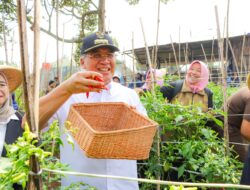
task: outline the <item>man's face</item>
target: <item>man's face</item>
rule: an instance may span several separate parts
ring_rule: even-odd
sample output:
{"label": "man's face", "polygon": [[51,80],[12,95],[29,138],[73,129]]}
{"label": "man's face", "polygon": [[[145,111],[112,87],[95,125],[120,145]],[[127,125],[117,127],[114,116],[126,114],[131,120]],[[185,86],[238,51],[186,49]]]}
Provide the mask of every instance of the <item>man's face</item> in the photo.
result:
{"label": "man's face", "polygon": [[99,73],[103,75],[105,85],[112,81],[112,77],[114,73],[115,69],[115,56],[113,52],[108,48],[99,48],[97,49],[89,52],[80,58],[80,63],[83,69],[90,71],[94,71]]}

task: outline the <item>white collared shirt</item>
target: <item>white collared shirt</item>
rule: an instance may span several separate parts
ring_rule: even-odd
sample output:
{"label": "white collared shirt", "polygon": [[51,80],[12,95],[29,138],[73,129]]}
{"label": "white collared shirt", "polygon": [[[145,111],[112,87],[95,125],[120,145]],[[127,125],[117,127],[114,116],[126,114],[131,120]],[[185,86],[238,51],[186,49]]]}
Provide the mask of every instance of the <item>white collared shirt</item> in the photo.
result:
{"label": "white collared shirt", "polygon": [[[121,176],[132,177],[137,178],[137,169],[136,160],[103,159],[94,159],[86,157],[84,153],[80,148],[76,142],[75,147],[72,151],[72,146],[67,143],[65,134],[63,134],[62,137],[64,144],[61,148],[61,159],[62,163],[66,163],[70,165],[71,170],[75,171],[95,174],[99,174]],[[136,107],[137,111],[138,111],[146,116],[146,110],[142,105],[140,101],[138,96],[135,91],[119,84],[119,83],[112,82],[107,86],[109,90],[104,90],[100,93],[90,92],[88,99],[85,93],[72,95],[59,109],[53,117],[51,118],[49,124],[53,119],[58,119],[61,129],[67,117],[69,111],[70,105],[74,103],[91,102],[124,102],[132,106]],[[81,181],[94,186],[101,190],[138,190],[138,183],[124,180],[116,180],[108,178],[97,178],[85,177],[73,176],[69,176],[65,179],[61,181],[63,185],[68,185],[73,182]]]}
{"label": "white collared shirt", "polygon": [[7,125],[11,119],[14,120],[19,120],[17,116],[14,114],[10,116],[6,122],[0,122],[0,158],[3,150],[3,149],[5,141],[5,137],[6,133]]}

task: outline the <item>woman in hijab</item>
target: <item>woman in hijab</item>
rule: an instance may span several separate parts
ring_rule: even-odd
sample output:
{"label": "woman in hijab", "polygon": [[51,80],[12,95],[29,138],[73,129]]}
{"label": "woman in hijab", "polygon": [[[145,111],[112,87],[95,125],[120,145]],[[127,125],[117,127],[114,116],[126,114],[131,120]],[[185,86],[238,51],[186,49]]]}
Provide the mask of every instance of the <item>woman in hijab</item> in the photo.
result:
{"label": "woman in hijab", "polygon": [[151,76],[151,71],[153,72],[153,76],[155,79],[155,83],[153,83],[157,86],[161,86],[159,87],[163,86],[164,82],[164,77],[166,73],[162,70],[156,69],[150,69],[152,70],[148,70],[146,74],[146,79],[144,85],[140,88],[135,88],[135,90],[138,94],[142,94],[143,92],[150,91],[152,87],[153,81],[152,83]]}
{"label": "woman in hijab", "polygon": [[172,103],[176,101],[180,102],[183,105],[192,105],[194,104],[201,105],[202,111],[206,112],[208,109],[213,107],[213,103],[212,98],[213,93],[207,88],[206,87],[208,83],[209,77],[209,71],[205,63],[202,62],[198,60],[194,60],[190,65],[185,77],[185,80],[179,80],[169,84],[171,85],[167,87],[165,86],[161,87],[161,91],[163,94],[163,96],[167,101]]}
{"label": "woman in hijab", "polygon": [[22,135],[23,131],[21,127],[22,119],[22,117],[19,112],[16,111],[11,105],[10,98],[11,100],[11,94],[22,82],[22,72],[19,70],[13,67],[7,66],[0,66],[0,157],[6,157],[6,148],[5,150],[4,144],[10,144],[14,143],[17,138]]}
{"label": "woman in hijab", "polygon": [[[165,72],[161,70],[157,69],[152,69],[153,73],[153,77],[155,77],[155,84],[159,86],[162,86],[164,82],[164,80]],[[146,79],[145,83],[142,87],[142,89],[150,90],[152,88],[151,73],[150,71],[152,70],[148,70],[146,74]]]}

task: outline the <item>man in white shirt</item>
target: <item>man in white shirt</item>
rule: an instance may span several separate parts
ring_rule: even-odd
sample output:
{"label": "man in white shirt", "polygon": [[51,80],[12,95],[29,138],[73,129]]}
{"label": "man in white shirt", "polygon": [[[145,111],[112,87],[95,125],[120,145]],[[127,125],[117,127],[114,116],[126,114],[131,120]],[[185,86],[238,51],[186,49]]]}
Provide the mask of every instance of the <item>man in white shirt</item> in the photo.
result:
{"label": "man in white shirt", "polygon": [[[89,102],[124,102],[136,108],[141,113],[146,115],[145,109],[142,105],[136,92],[130,89],[112,81],[115,69],[115,57],[114,52],[119,51],[108,34],[97,33],[93,33],[83,39],[83,44],[81,48],[81,53],[80,62],[81,68],[85,70],[74,74],[67,80],[62,83],[50,93],[40,99],[39,112],[40,110],[40,123],[41,129],[45,127],[47,122],[51,122],[55,119],[57,119],[62,130],[69,111],[70,105],[74,103]],[[131,177],[137,177],[137,168],[135,160],[102,159],[97,159],[87,158],[84,153],[80,148],[76,142],[74,151],[71,146],[66,141],[65,134],[62,133],[62,137],[64,145],[61,149],[61,161],[70,165],[71,169],[75,171],[96,174],[100,174]],[[88,184],[96,187],[101,190],[138,190],[138,183],[124,180],[116,180],[108,178],[96,178],[73,176],[67,176],[62,182],[63,185],[68,185],[73,182],[81,181]],[[99,77],[100,81],[91,80],[96,76]],[[103,90],[107,88],[109,90]]]}

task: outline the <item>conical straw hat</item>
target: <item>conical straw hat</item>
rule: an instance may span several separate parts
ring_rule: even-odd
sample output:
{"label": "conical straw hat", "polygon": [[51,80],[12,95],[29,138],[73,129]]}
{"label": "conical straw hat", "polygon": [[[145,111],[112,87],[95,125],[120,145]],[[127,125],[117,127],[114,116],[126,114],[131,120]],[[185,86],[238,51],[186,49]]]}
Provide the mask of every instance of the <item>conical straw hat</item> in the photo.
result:
{"label": "conical straw hat", "polygon": [[11,92],[13,92],[17,87],[21,85],[22,81],[22,74],[21,70],[18,69],[14,67],[5,65],[0,65],[0,75],[2,72],[6,78],[8,85],[10,93]]}

